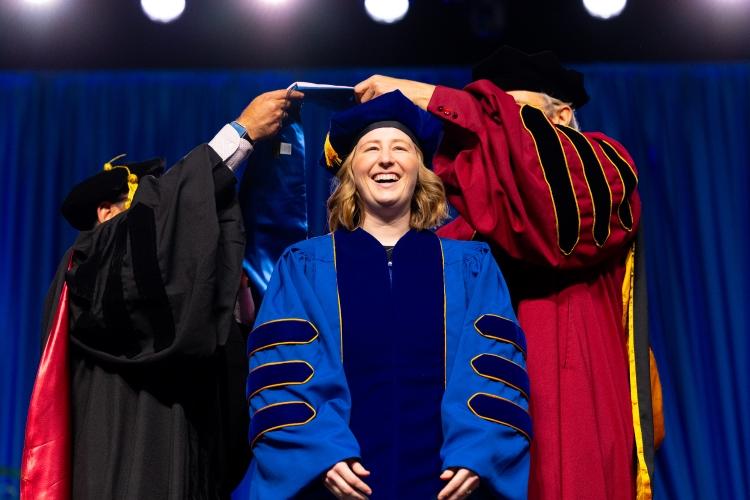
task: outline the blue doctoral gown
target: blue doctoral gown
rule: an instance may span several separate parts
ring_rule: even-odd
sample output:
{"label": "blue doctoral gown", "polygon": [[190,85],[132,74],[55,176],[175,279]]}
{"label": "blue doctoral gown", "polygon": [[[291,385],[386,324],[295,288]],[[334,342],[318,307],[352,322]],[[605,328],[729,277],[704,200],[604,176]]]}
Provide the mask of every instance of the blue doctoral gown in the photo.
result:
{"label": "blue doctoral gown", "polygon": [[526,340],[516,321],[502,275],[485,243],[444,240],[427,231],[410,231],[395,245],[390,265],[383,247],[364,230],[340,231],[292,245],[281,255],[248,342],[250,366],[247,388],[251,416],[250,439],[255,455],[250,467],[250,496],[254,499],[327,497],[321,477],[336,462],[357,457],[373,474],[364,480],[373,488],[372,499],[434,499],[444,483],[438,479],[442,469],[464,466],[480,475],[482,485],[471,498],[526,498],[532,425],[528,412],[529,380],[525,368]]}

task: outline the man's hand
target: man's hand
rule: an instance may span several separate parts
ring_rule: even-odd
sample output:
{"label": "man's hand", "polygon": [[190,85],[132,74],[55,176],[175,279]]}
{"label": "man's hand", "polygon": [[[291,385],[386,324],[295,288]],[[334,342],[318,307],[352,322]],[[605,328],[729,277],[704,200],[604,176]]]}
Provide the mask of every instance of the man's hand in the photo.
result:
{"label": "man's hand", "polygon": [[366,500],[372,493],[371,488],[359,478],[369,476],[370,472],[365,469],[357,460],[350,460],[345,462],[339,462],[326,472],[324,479],[324,483],[327,489],[339,499],[354,500]]}
{"label": "man's hand", "polygon": [[441,472],[440,479],[450,482],[442,489],[438,495],[438,500],[457,500],[466,498],[478,487],[480,480],[477,474],[465,468],[452,468]]}
{"label": "man's hand", "polygon": [[243,111],[236,121],[246,129],[250,137],[256,142],[273,136],[280,130],[283,119],[287,117],[287,110],[291,105],[291,101],[300,99],[305,95],[298,91],[289,91],[284,89],[264,93],[256,97]]}
{"label": "man's hand", "polygon": [[436,86],[415,81],[400,79],[379,75],[375,75],[357,84],[354,88],[355,93],[359,101],[363,103],[388,92],[399,90],[416,105],[425,110],[426,110]]}

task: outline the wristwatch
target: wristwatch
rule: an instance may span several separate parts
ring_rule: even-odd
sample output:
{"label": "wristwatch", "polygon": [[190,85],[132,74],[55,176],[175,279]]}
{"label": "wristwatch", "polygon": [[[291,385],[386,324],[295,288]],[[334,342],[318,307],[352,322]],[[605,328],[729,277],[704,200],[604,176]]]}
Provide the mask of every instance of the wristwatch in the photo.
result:
{"label": "wristwatch", "polygon": [[245,127],[244,127],[236,121],[232,121],[230,124],[237,132],[241,139],[247,140],[250,144],[254,146],[255,141],[250,136],[247,131]]}

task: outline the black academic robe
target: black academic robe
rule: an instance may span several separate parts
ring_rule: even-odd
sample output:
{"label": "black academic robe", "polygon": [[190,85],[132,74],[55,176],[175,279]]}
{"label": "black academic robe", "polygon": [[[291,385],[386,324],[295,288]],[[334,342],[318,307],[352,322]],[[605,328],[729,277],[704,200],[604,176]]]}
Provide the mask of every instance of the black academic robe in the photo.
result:
{"label": "black academic robe", "polygon": [[[209,146],[203,145],[196,148],[160,178],[143,177],[130,209],[89,231],[81,232],[61,263],[47,299],[44,326],[46,335],[64,279],[69,288],[71,404],[72,410],[72,499],[225,499],[242,478],[249,459],[244,383],[247,367],[244,338],[232,317],[240,278],[245,233],[236,199],[234,175]],[[66,272],[71,254],[73,268]]]}

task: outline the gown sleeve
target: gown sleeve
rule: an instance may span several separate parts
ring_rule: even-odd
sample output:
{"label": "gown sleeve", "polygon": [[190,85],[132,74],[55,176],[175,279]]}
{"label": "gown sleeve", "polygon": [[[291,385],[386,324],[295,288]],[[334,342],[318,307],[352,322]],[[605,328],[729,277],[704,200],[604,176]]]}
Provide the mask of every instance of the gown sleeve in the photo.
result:
{"label": "gown sleeve", "polygon": [[640,200],[636,189],[638,178],[632,158],[619,143],[601,133],[582,133],[569,127],[553,125],[539,109],[527,105],[519,106],[512,97],[486,80],[479,80],[460,90],[437,86],[427,109],[446,122],[444,139],[434,161],[435,170],[445,183],[449,199],[461,216],[440,231],[441,236],[462,239],[472,238],[476,232],[499,247],[510,256],[539,266],[567,269],[586,267],[621,253],[634,236],[640,216]]}
{"label": "gown sleeve", "polygon": [[461,331],[447,337],[456,341],[448,345],[449,364],[446,389],[442,405],[443,430],[444,438],[441,454],[444,469],[452,467],[467,468],[479,475],[483,485],[491,490],[494,496],[505,498],[525,498],[528,478],[530,442],[532,438],[532,427],[528,407],[529,383],[525,362],[526,348],[525,336],[516,322],[504,280],[486,244],[482,244],[481,258],[467,261],[465,273],[466,288],[469,292],[468,304]]}
{"label": "gown sleeve", "polygon": [[359,456],[360,447],[348,426],[351,402],[340,355],[338,319],[331,319],[336,304],[322,304],[306,276],[306,268],[322,264],[307,259],[301,252],[291,248],[284,252],[271,279],[259,313],[255,328],[248,337],[248,351],[250,367],[247,383],[247,393],[251,416],[249,437],[254,455],[251,471],[251,498],[293,498],[337,462]]}
{"label": "gown sleeve", "polygon": [[211,357],[226,342],[230,331],[240,278],[244,243],[244,231],[236,198],[234,175],[207,144],[197,147],[158,179],[148,176],[141,180],[131,207],[125,212],[92,230],[81,234],[74,247],[76,268],[68,274],[71,296],[71,341],[96,359],[115,364],[138,364]]}

